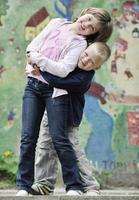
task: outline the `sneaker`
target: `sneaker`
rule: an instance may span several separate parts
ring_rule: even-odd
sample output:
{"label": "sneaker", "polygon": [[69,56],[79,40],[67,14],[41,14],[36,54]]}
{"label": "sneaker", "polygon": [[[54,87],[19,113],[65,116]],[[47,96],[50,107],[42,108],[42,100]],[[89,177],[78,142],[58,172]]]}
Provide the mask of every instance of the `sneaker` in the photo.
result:
{"label": "sneaker", "polygon": [[100,194],[99,190],[88,190],[85,194],[85,195],[92,196],[99,196]]}
{"label": "sneaker", "polygon": [[49,195],[54,191],[52,190],[47,186],[39,183],[35,183],[34,185],[33,183],[30,193],[34,195]]}
{"label": "sneaker", "polygon": [[74,196],[78,196],[82,194],[83,193],[79,190],[70,190],[68,191],[67,191],[66,195],[67,195],[70,196],[68,195]]}
{"label": "sneaker", "polygon": [[29,196],[29,193],[25,190],[19,190],[16,195],[17,196]]}

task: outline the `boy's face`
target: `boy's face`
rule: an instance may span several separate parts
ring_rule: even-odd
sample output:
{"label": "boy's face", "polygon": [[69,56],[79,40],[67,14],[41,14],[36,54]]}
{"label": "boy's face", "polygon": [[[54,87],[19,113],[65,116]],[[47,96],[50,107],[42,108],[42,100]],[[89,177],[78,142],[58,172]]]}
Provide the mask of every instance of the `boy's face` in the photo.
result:
{"label": "boy's face", "polygon": [[79,68],[84,70],[86,71],[95,70],[99,68],[102,63],[102,59],[101,58],[96,52],[96,47],[94,46],[89,46],[80,56],[79,58],[78,65]]}

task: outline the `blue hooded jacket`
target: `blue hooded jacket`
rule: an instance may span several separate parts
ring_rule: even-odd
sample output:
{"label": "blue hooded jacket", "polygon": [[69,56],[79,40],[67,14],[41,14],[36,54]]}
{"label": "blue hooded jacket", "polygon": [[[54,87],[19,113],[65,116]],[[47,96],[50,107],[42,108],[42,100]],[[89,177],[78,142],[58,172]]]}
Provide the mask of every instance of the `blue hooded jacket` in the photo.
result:
{"label": "blue hooded jacket", "polygon": [[93,70],[89,71],[85,71],[77,67],[73,72],[69,73],[69,74],[67,77],[63,78],[58,77],[46,72],[41,72],[41,74],[46,81],[50,84],[50,86],[62,89],[66,89],[68,92],[70,97],[69,112],[69,121],[70,125],[75,126],[79,126],[80,123],[82,119],[83,112],[85,101],[84,94],[89,88],[91,84],[91,81],[95,73],[95,71]]}

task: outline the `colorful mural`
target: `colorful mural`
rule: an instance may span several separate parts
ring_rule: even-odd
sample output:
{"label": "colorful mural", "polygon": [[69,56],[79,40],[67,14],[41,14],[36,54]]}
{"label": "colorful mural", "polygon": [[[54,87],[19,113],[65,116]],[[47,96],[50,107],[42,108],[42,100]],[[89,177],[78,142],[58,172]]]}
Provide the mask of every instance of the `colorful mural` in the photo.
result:
{"label": "colorful mural", "polygon": [[112,170],[116,169],[120,166],[124,168],[130,168],[131,164],[139,166],[139,92],[138,88],[139,82],[139,58],[138,54],[139,48],[139,5],[138,1],[126,1],[114,0],[104,1],[62,0],[34,0],[27,1],[17,0],[1,0],[0,7],[0,95],[0,136],[3,140],[0,140],[0,155],[7,151],[12,151],[17,157],[18,151],[19,140],[21,121],[21,104],[22,96],[25,80],[25,75],[24,71],[25,65],[25,49],[27,45],[48,23],[53,17],[65,17],[71,19],[79,15],[81,9],[90,6],[103,7],[110,11],[113,19],[114,29],[112,37],[109,42],[112,52],[111,56],[107,63],[97,72],[90,88],[86,95],[86,102],[83,119],[80,130],[80,138],[81,144],[84,149],[89,160],[95,166],[97,170]]}

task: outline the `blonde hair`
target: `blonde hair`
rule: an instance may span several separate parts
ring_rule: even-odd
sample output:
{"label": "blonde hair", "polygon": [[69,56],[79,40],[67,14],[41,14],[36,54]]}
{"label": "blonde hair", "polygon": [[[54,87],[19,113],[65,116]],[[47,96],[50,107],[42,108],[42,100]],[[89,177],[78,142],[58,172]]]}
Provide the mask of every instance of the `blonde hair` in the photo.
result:
{"label": "blonde hair", "polygon": [[111,35],[113,30],[113,26],[111,18],[109,12],[108,13],[105,9],[101,8],[90,7],[90,8],[85,9],[81,12],[80,16],[82,16],[86,14],[91,14],[96,18],[98,22],[99,30],[97,33],[87,36],[86,38],[88,42],[89,45],[90,43],[99,41],[100,42],[105,42],[109,39]]}
{"label": "blonde hair", "polygon": [[[102,42],[95,42],[89,46],[92,47],[90,46],[95,47],[95,49],[96,55],[97,55],[101,58],[102,64],[106,61],[107,61],[111,54],[111,51],[109,47],[106,43]],[[100,66],[99,67],[100,69]]]}

